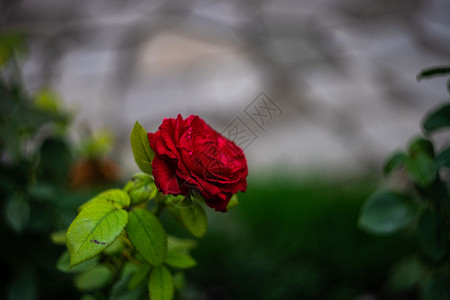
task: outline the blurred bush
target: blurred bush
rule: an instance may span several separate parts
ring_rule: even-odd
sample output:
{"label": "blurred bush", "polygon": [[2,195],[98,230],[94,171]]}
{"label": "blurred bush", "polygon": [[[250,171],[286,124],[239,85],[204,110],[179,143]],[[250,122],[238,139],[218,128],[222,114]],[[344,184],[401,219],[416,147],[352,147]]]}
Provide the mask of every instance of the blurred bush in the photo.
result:
{"label": "blurred bush", "polygon": [[[0,65],[1,71],[0,86],[0,210],[2,215],[0,229],[0,233],[4,242],[0,250],[0,299],[78,299],[78,293],[71,281],[71,275],[62,274],[55,267],[56,261],[65,247],[54,243],[51,239],[51,233],[67,228],[71,221],[75,216],[77,207],[96,192],[92,188],[79,192],[69,187],[70,170],[75,160],[73,147],[67,141],[68,128],[71,118],[62,108],[58,97],[48,89],[43,89],[31,97],[21,82],[21,58],[26,52],[25,39],[20,34],[0,33]],[[53,234],[55,240],[61,240],[60,234]]]}

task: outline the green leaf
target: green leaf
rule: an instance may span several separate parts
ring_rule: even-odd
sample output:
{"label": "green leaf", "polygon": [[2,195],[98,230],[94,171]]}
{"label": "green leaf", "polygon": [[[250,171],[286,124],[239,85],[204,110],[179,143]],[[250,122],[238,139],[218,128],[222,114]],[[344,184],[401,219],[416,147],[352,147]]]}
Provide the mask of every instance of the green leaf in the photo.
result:
{"label": "green leaf", "polygon": [[173,299],[174,293],[174,285],[173,278],[171,274],[167,268],[163,266],[159,266],[161,267],[154,268],[151,274],[148,287],[150,299],[155,300],[169,300]]}
{"label": "green leaf", "polygon": [[426,277],[422,284],[421,296],[420,299],[427,300],[449,300],[450,296],[448,280],[448,275],[441,273],[435,272]]}
{"label": "green leaf", "polygon": [[419,243],[424,253],[429,257],[435,260],[438,260],[443,257],[447,250],[448,242],[448,232],[446,227],[444,218],[438,213],[427,210],[421,215],[419,222],[418,229],[418,233]]}
{"label": "green leaf", "polygon": [[429,79],[438,76],[443,76],[450,75],[450,67],[448,66],[435,66],[437,67],[433,67],[422,70],[417,76],[417,80],[419,81],[423,79]]}
{"label": "green leaf", "polygon": [[13,300],[17,299],[24,300],[33,300],[38,299],[39,294],[38,293],[38,287],[35,273],[30,269],[21,269],[12,279],[9,279],[11,282],[8,292],[8,299]]}
{"label": "green leaf", "polygon": [[90,294],[85,294],[79,299],[82,300],[98,300],[97,298]]}
{"label": "green leaf", "polygon": [[152,266],[158,266],[162,264],[167,254],[167,237],[164,229],[158,218],[146,210],[137,208],[130,212],[130,217],[127,229],[127,233],[130,241],[136,249],[139,254]]}
{"label": "green leaf", "polygon": [[146,174],[142,173],[136,173],[132,178],[124,187],[124,191],[128,193],[130,197],[132,205],[134,205],[150,200],[156,196],[157,190],[156,186],[154,185],[154,181],[152,177]]}
{"label": "green leaf", "polygon": [[425,153],[430,156],[434,158],[434,148],[432,143],[428,140],[422,137],[417,137],[410,143],[410,147],[408,152],[409,156],[415,155],[417,153]]}
{"label": "green leaf", "polygon": [[183,272],[178,272],[173,275],[173,277],[174,285],[177,290],[182,290],[186,284],[186,280],[185,275]]}
{"label": "green leaf", "polygon": [[111,206],[115,207],[119,209],[130,206],[130,199],[127,193],[120,189],[110,189],[101,193],[79,207],[79,211],[80,211],[92,205],[104,205]]}
{"label": "green leaf", "polygon": [[26,46],[24,36],[20,34],[12,33],[0,33],[0,67],[2,67],[16,55],[21,55],[26,52]]}
{"label": "green leaf", "polygon": [[413,289],[418,282],[419,282],[425,271],[423,265],[417,257],[409,257],[402,260],[395,265],[390,276],[388,283],[389,288],[394,292],[402,292]]}
{"label": "green leaf", "polygon": [[191,206],[179,206],[173,203],[168,202],[168,210],[172,217],[179,223],[189,232],[195,237],[200,238],[206,233],[207,227],[208,222],[206,213],[201,205],[193,202]]}
{"label": "green leaf", "polygon": [[437,156],[436,161],[438,168],[444,167],[446,168],[450,168],[450,147],[448,147],[448,148],[444,150]]}
{"label": "green leaf", "polygon": [[53,243],[59,245],[65,245],[66,243],[65,236],[66,238],[66,230],[60,230],[51,233],[50,237]]}
{"label": "green leaf", "polygon": [[19,233],[23,231],[29,223],[30,215],[30,206],[28,202],[22,195],[15,193],[9,200],[6,205],[6,220],[9,225],[15,232]]}
{"label": "green leaf", "polygon": [[83,208],[69,227],[66,237],[67,245],[69,251],[71,255],[71,266],[78,264],[98,254],[107,248],[122,232],[128,222],[128,213],[124,210],[117,208],[115,203],[105,202],[104,203],[92,204]]}
{"label": "green leaf", "polygon": [[406,162],[406,167],[409,174],[415,182],[424,187],[430,186],[437,177],[437,168],[434,157],[434,153],[433,146],[430,141],[422,138],[417,138],[411,145],[408,152],[409,156]]}
{"label": "green leaf", "polygon": [[81,263],[73,267],[70,267],[70,254],[68,251],[64,251],[61,256],[57,259],[56,266],[57,269],[62,272],[67,273],[78,273],[86,271],[92,268],[98,264],[99,258],[100,257],[96,256]]}
{"label": "green leaf", "polygon": [[81,291],[89,291],[98,289],[102,288],[108,284],[112,280],[113,276],[112,272],[110,270],[107,266],[103,265],[99,265],[84,273],[79,274],[74,280],[75,286]]}
{"label": "green leaf", "polygon": [[450,126],[450,104],[446,104],[433,111],[425,117],[425,121],[423,123],[423,128],[429,133],[442,128]]}
{"label": "green leaf", "polygon": [[112,254],[112,255],[121,253],[126,246],[123,240],[120,237],[118,238],[104,250],[104,253],[108,254]]}
{"label": "green leaf", "polygon": [[150,146],[148,135],[146,131],[137,121],[134,126],[130,135],[131,148],[136,162],[139,168],[144,172],[148,174],[152,174],[152,169],[151,164],[155,154],[154,153]]}
{"label": "green leaf", "polygon": [[141,284],[147,276],[149,273],[151,269],[151,267],[149,264],[145,263],[143,263],[139,268],[131,277],[128,284],[128,288],[131,290],[135,288]]}
{"label": "green leaf", "polygon": [[129,287],[133,274],[129,272],[123,272],[120,278],[112,287],[110,296],[109,300],[140,300],[145,298],[146,290],[146,285],[144,282],[140,282],[141,284],[130,289]]}
{"label": "green leaf", "polygon": [[192,249],[196,247],[197,243],[195,240],[191,239],[184,238],[182,239],[174,236],[168,235],[168,250],[171,251],[182,251],[187,252]]}
{"label": "green leaf", "polygon": [[384,191],[382,192],[378,192],[369,197],[364,204],[361,211],[358,222],[358,226],[362,229],[375,234],[388,234],[393,233],[401,229],[410,224],[414,217],[414,210],[407,197],[388,191]]}
{"label": "green leaf", "polygon": [[170,266],[177,268],[190,268],[196,266],[197,264],[196,260],[192,258],[189,254],[181,252],[176,251],[173,251],[169,252],[166,258],[165,263]]}
{"label": "green leaf", "polygon": [[107,130],[99,130],[101,131],[96,131],[93,135],[88,137],[84,139],[80,147],[79,151],[79,155],[83,157],[96,158],[102,158],[110,153],[114,146],[114,135],[111,131]]}
{"label": "green leaf", "polygon": [[61,111],[61,108],[60,108],[62,101],[55,92],[47,88],[44,88],[37,93],[34,98],[34,102],[33,103],[35,107],[39,109],[50,113],[57,114]]}
{"label": "green leaf", "polygon": [[400,151],[396,152],[390,156],[390,157],[386,162],[383,168],[383,174],[386,176],[390,174],[396,169],[401,167],[405,165],[407,160],[407,155]]}

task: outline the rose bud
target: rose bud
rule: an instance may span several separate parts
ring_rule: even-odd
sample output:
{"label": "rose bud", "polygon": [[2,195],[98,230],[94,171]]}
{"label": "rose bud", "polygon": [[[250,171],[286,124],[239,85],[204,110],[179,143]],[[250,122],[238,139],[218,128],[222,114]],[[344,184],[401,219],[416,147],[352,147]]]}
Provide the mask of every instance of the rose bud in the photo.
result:
{"label": "rose bud", "polygon": [[132,178],[124,187],[124,191],[129,194],[131,200],[131,204],[138,204],[142,202],[147,201],[151,199],[156,195],[157,191],[155,187],[153,178],[147,174],[141,173],[136,173]]}

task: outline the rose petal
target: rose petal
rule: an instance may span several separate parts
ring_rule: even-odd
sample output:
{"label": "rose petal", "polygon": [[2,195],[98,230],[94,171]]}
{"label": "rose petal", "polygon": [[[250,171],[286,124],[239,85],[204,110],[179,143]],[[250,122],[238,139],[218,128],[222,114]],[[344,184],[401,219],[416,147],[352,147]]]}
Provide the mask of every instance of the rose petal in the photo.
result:
{"label": "rose petal", "polygon": [[165,194],[171,194],[176,195],[181,194],[178,183],[176,173],[176,165],[169,160],[162,159],[158,156],[155,156],[152,163],[152,169],[153,167],[152,173],[155,180],[155,184],[160,191]]}

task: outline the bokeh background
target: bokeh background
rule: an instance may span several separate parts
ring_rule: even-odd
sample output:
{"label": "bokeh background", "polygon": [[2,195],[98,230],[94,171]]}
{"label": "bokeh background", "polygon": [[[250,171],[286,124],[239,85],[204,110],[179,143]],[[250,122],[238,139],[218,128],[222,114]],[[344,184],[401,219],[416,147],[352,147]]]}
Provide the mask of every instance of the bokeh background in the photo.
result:
{"label": "bokeh background", "polygon": [[[45,86],[55,92],[73,116],[67,133],[69,144],[78,149],[87,138],[101,131],[110,146],[106,152],[113,166],[103,173],[115,175],[107,179],[118,184],[137,171],[129,144],[129,134],[136,119],[149,131],[155,131],[164,117],[198,115],[220,132],[238,116],[258,137],[245,148],[250,170],[248,192],[240,195],[240,205],[227,214],[210,214],[210,229],[194,254],[200,264],[189,273],[184,299],[387,299],[414,299],[418,295],[414,288],[398,289],[390,270],[415,247],[415,242],[406,236],[374,237],[360,231],[356,227],[358,213],[363,202],[381,181],[381,164],[389,153],[405,146],[413,135],[420,133],[420,122],[425,112],[447,100],[444,79],[416,82],[416,76],[423,68],[450,63],[450,2],[443,0],[400,0],[396,1],[344,0],[163,1],[111,0],[83,1],[28,0],[0,2],[1,30],[25,33],[28,54],[20,63],[25,90],[33,94]],[[282,113],[268,121],[262,129],[244,111],[262,92],[281,108]],[[448,144],[450,136],[437,136],[438,145]],[[4,289],[14,285],[8,276]],[[167,220],[174,231],[184,234]],[[83,199],[72,202],[74,207]]]}

